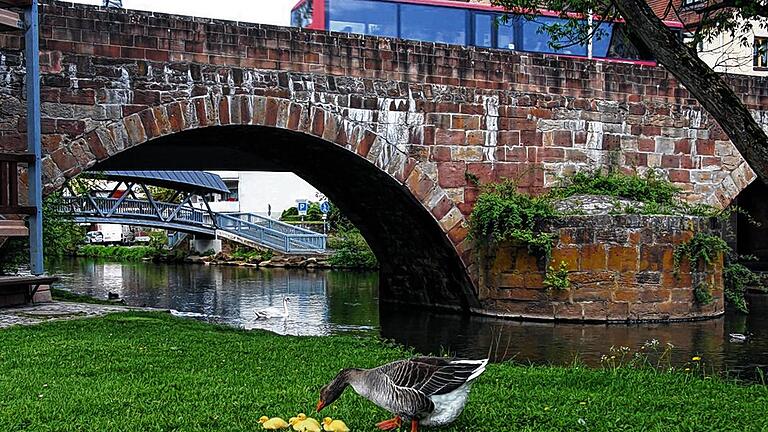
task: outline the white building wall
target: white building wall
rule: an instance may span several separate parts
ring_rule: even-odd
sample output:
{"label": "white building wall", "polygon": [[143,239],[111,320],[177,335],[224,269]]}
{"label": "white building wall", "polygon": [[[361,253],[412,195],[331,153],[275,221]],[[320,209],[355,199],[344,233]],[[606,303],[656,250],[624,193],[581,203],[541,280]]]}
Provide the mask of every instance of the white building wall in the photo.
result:
{"label": "white building wall", "polygon": [[755,37],[768,37],[768,31],[759,21],[753,21],[751,31],[739,33],[734,37],[728,32],[721,33],[711,41],[704,42],[699,48],[699,57],[717,72],[725,72],[735,74],[762,76],[768,76],[768,69],[754,69],[753,64],[754,41]]}
{"label": "white building wall", "polygon": [[[298,199],[317,200],[318,190],[293,173],[289,172],[227,172],[211,171],[225,179],[237,176],[239,180],[238,189],[239,200],[235,203],[211,203],[212,210],[218,211],[215,205],[230,206],[239,206],[238,211],[266,215],[271,204],[272,218],[278,218],[284,209],[295,206]],[[228,209],[224,211],[233,211]]]}

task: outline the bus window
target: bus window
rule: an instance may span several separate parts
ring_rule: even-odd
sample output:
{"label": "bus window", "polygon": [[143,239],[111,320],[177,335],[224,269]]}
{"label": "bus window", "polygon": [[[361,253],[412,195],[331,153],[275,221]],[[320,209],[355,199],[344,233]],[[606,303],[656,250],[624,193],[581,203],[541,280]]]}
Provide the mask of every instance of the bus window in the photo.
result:
{"label": "bus window", "polygon": [[475,14],[474,18],[475,30],[475,45],[479,47],[492,47],[492,33],[494,22],[494,16],[487,14]]}
{"label": "bus window", "polygon": [[587,56],[587,46],[583,44],[572,45],[570,41],[557,41],[553,44],[556,46],[562,45],[562,48],[557,49],[550,46],[551,37],[543,28],[544,25],[549,25],[557,23],[564,23],[564,20],[548,17],[537,17],[533,20],[526,20],[522,23],[523,31],[523,45],[522,49],[525,51],[574,55],[583,56]]}
{"label": "bus window", "polygon": [[346,32],[378,36],[397,37],[397,5],[392,3],[364,0],[331,0],[328,13],[329,19],[329,30],[333,31]]}
{"label": "bus window", "polygon": [[613,28],[613,23],[607,23],[605,22],[600,24],[599,28],[595,30],[593,37],[593,44],[592,53],[593,57],[604,58],[608,57],[609,48],[611,44]]}
{"label": "bus window", "polygon": [[[611,58],[615,58],[631,60],[653,60],[654,57],[642,42],[632,40],[628,34],[624,23],[610,23],[611,31],[607,51],[602,57]],[[595,56],[599,55],[595,52]]]}
{"label": "bus window", "polygon": [[463,45],[467,45],[467,11],[462,9],[405,4],[401,4],[400,11],[401,33],[400,38]]}
{"label": "bus window", "polygon": [[515,27],[519,27],[519,17],[510,14],[508,20],[505,22],[502,16],[498,16],[496,20],[496,24],[498,28],[497,41],[497,48],[514,50],[516,49],[515,40]]}
{"label": "bus window", "polygon": [[312,23],[313,0],[305,0],[304,2],[291,12],[291,26],[305,28],[311,25]]}

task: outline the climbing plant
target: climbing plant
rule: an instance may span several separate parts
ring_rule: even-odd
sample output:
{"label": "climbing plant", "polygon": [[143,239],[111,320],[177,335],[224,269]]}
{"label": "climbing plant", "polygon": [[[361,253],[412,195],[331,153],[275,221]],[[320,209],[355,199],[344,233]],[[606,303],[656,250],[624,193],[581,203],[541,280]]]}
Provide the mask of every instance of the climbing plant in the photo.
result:
{"label": "climbing plant", "polygon": [[[748,260],[750,257],[739,257],[735,255],[731,247],[719,236],[710,234],[698,233],[690,240],[676,247],[673,256],[674,274],[678,278],[682,262],[685,258],[691,264],[692,268],[700,265],[704,266],[705,271],[709,270],[714,262],[720,254],[724,255],[726,263],[723,270],[724,288],[724,296],[727,302],[743,313],[748,313],[748,308],[745,297],[746,292],[749,287],[757,287],[762,285],[762,281],[758,275],[737,260]],[[694,296],[699,304],[708,304],[712,301],[711,288],[707,283],[701,283],[694,287]]]}

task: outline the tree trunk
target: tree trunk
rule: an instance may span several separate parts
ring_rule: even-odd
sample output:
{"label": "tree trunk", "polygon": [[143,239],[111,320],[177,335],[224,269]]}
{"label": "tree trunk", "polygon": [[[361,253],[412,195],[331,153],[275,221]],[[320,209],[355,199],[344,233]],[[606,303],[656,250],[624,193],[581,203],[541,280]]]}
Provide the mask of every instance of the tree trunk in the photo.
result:
{"label": "tree trunk", "polygon": [[628,23],[628,29],[648,46],[662,65],[677,78],[710,114],[714,117],[744,158],[761,179],[768,184],[768,137],[733,90],[719,74],[698,58],[696,52],[677,39],[654,13],[644,0],[618,0],[613,3]]}

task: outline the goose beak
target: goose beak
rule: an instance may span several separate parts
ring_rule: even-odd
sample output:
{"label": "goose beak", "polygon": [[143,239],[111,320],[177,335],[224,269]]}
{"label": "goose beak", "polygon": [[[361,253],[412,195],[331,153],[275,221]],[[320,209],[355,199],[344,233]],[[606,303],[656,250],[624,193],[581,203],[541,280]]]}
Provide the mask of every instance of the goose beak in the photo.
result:
{"label": "goose beak", "polygon": [[325,403],[321,400],[317,403],[316,411],[319,412],[325,407]]}

